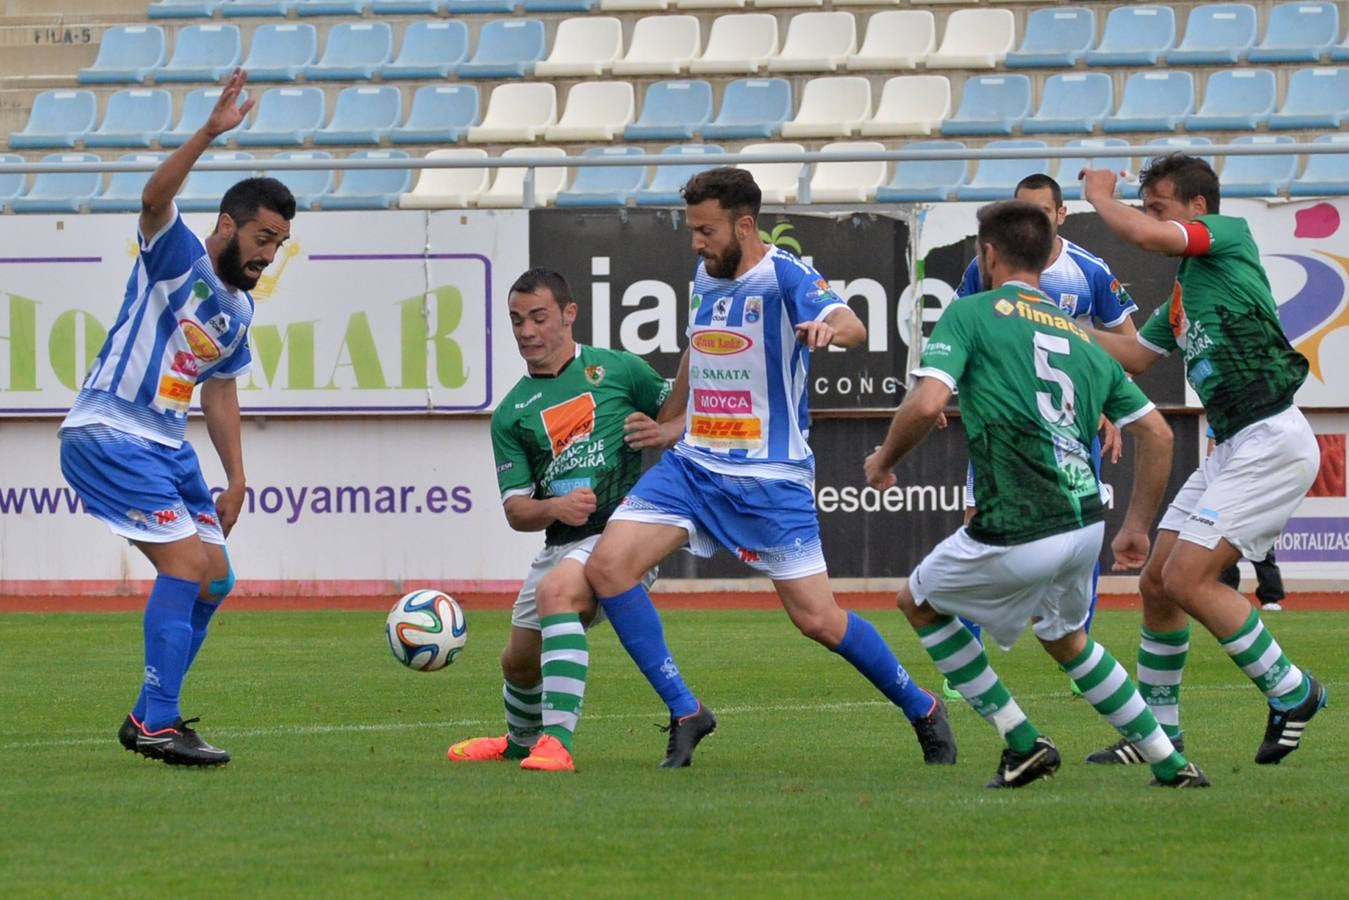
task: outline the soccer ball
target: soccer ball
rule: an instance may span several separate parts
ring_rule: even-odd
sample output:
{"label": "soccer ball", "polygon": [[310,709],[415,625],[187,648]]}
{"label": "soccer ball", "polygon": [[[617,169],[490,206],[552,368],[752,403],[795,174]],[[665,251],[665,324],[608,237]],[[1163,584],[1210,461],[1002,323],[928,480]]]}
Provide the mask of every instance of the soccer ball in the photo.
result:
{"label": "soccer ball", "polygon": [[417,590],[406,594],[395,603],[386,620],[386,637],[394,657],[407,667],[421,671],[433,671],[446,667],[456,659],[467,641],[467,625],[464,613],[458,603],[445,593],[433,590]]}

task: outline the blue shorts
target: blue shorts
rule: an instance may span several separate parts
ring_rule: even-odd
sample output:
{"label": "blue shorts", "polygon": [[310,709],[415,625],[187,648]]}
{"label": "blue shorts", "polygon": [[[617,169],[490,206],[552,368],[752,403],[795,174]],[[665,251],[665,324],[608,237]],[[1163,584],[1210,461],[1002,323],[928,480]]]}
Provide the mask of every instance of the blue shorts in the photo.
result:
{"label": "blue shorts", "polygon": [[795,579],[826,572],[813,495],[806,485],[784,480],[733,476],[712,472],[670,450],[637,481],[611,518],[681,527],[689,533],[686,549],[697,556],[710,557],[718,546],[729,551],[756,570],[774,579]]}
{"label": "blue shorts", "polygon": [[105,522],[113,532],[135,542],[166,543],[197,535],[206,543],[223,545],[225,541],[213,501],[192,446],[186,441],[177,449],[104,426],[88,425],[61,430],[60,464],[65,477],[90,514]]}

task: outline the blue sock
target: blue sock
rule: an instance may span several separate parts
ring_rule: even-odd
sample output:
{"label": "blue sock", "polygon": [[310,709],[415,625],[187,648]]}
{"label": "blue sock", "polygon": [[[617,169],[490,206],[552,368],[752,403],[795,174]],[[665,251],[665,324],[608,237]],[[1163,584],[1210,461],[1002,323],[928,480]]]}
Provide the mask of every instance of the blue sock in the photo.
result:
{"label": "blue sock", "polygon": [[982,632],[981,626],[961,616],[960,620],[965,627],[971,632],[977,642],[982,643],[981,631]]}
{"label": "blue sock", "polygon": [[616,596],[597,598],[620,641],[640,670],[667,705],[674,716],[682,718],[698,711],[698,701],[685,684],[665,642],[662,624],[645,587],[640,583]]}
{"label": "blue sock", "polygon": [[143,622],[145,648],[144,715],[141,720],[148,731],[160,730],[180,718],[179,699],[183,678],[186,672],[193,634],[192,613],[199,587],[196,582],[161,574],[156,579],[146,606]]}
{"label": "blue sock", "polygon": [[210,620],[221,605],[221,601],[208,601],[197,598],[194,603],[191,615],[192,636],[187,661],[187,668],[190,669],[206,637]]}
{"label": "blue sock", "polygon": [[872,624],[854,613],[849,611],[847,628],[843,639],[834,651],[851,663],[889,699],[902,709],[908,719],[912,722],[933,712],[935,700],[933,696],[916,685]]}
{"label": "blue sock", "polygon": [[1100,564],[1098,560],[1093,571],[1090,603],[1088,616],[1085,623],[1085,631],[1089,633],[1097,606],[1098,600],[1098,594],[1097,594],[1100,571]]}

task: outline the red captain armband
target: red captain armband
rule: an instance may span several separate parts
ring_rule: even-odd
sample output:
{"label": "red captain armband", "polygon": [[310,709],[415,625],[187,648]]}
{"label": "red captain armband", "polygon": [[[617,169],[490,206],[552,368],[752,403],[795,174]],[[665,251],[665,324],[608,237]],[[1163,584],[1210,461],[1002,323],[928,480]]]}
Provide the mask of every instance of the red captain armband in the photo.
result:
{"label": "red captain armband", "polygon": [[1186,256],[1198,256],[1207,254],[1212,246],[1212,236],[1210,231],[1202,222],[1196,221],[1189,222],[1177,222],[1186,235],[1187,243],[1181,255]]}

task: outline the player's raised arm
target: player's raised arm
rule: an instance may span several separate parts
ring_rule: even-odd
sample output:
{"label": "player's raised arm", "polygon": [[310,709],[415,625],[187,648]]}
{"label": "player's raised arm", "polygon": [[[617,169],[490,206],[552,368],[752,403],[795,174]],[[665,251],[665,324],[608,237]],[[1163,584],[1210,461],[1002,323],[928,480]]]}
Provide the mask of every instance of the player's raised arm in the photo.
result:
{"label": "player's raised arm", "polygon": [[1113,570],[1139,569],[1146,562],[1150,546],[1148,532],[1159,508],[1171,470],[1173,447],[1172,431],[1161,414],[1155,408],[1123,428],[1138,441],[1135,457],[1134,483],[1124,523],[1112,542]]}
{"label": "player's raised arm", "polygon": [[1085,169],[1082,174],[1084,199],[1091,203],[1102,220],[1118,237],[1142,249],[1180,256],[1185,251],[1187,243],[1185,232],[1173,222],[1161,220],[1115,199],[1116,173],[1107,169]]}

